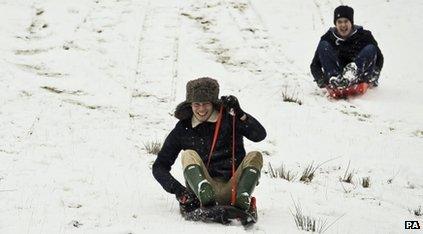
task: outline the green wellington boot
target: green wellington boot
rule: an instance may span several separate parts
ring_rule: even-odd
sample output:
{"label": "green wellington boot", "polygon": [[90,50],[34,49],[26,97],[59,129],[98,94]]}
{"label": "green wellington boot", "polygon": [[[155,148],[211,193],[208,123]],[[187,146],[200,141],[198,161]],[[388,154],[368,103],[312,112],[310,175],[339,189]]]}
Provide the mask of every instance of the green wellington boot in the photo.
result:
{"label": "green wellington boot", "polygon": [[251,195],[255,188],[257,184],[258,180],[260,176],[260,171],[257,169],[253,167],[248,167],[243,170],[238,183],[236,200],[234,205],[242,210],[246,211],[249,210],[250,206]]}
{"label": "green wellington boot", "polygon": [[195,164],[187,166],[184,172],[184,176],[189,185],[200,201],[201,205],[203,206],[207,206],[214,205],[215,203],[215,193],[211,185],[205,178],[203,174],[203,172],[200,166]]}

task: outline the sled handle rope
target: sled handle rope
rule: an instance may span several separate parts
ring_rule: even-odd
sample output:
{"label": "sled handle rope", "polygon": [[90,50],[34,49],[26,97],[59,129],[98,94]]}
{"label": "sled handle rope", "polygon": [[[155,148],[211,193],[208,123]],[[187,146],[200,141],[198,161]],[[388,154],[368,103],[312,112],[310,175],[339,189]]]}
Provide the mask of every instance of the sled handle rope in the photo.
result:
{"label": "sled handle rope", "polygon": [[218,118],[216,123],[215,128],[213,139],[212,145],[210,151],[208,158],[207,167],[207,169],[209,169],[210,161],[211,161],[211,157],[215,147],[217,140],[221,123],[222,116],[223,110],[223,106],[221,106],[219,112]]}
{"label": "sled handle rope", "polygon": [[236,119],[236,114],[234,113],[232,117],[232,173],[231,198],[231,205],[234,205],[236,201],[236,185],[237,183],[235,175],[235,133],[236,127],[235,129]]}
{"label": "sled handle rope", "polygon": [[[235,172],[235,134],[236,130],[235,125],[236,121],[236,117],[235,113],[233,113],[232,120],[232,174],[231,195],[231,205],[234,205],[236,200],[236,186],[237,182],[235,176],[234,178]],[[211,157],[215,147],[219,133],[221,122],[223,110],[223,106],[221,106],[219,112],[219,113],[214,132],[212,145],[210,151],[208,158],[207,167],[207,169],[209,169],[210,161],[211,161]]]}

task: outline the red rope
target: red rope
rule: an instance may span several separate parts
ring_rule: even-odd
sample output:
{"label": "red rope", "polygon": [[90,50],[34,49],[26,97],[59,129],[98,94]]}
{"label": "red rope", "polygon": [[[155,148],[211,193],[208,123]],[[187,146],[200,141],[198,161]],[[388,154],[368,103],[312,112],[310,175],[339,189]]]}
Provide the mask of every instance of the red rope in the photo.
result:
{"label": "red rope", "polygon": [[223,110],[223,106],[220,107],[218,118],[215,125],[215,129],[214,133],[213,140],[209,155],[207,165],[207,170],[209,167],[210,163],[212,154],[214,150],[217,140],[221,123],[222,116]]}
{"label": "red rope", "polygon": [[232,117],[232,180],[231,199],[231,205],[234,205],[236,201],[236,186],[237,182],[235,176],[234,178],[235,172],[235,133],[236,127],[235,129],[236,117],[235,112],[234,115]]}
{"label": "red rope", "polygon": [[[231,204],[234,205],[236,201],[236,186],[237,182],[235,176],[234,178],[235,172],[235,144],[236,130],[235,126],[236,120],[236,116],[235,113],[232,117],[232,175],[231,196]],[[213,140],[208,159],[207,165],[207,169],[209,169],[209,167],[212,155],[213,152],[216,144],[220,129],[223,110],[223,106],[220,107],[218,118],[215,125],[215,129],[213,137]]]}

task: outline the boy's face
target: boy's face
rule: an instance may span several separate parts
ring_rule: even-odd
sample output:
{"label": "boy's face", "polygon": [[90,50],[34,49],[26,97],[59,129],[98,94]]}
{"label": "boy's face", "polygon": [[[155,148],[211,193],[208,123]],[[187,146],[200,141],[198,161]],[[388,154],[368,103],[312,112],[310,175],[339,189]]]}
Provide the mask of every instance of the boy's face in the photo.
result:
{"label": "boy's face", "polygon": [[352,30],[352,24],[350,20],[346,18],[340,18],[336,20],[335,24],[337,32],[342,38],[344,38],[348,37]]}
{"label": "boy's face", "polygon": [[207,121],[211,115],[213,111],[213,104],[210,102],[192,102],[191,105],[194,116],[201,122]]}

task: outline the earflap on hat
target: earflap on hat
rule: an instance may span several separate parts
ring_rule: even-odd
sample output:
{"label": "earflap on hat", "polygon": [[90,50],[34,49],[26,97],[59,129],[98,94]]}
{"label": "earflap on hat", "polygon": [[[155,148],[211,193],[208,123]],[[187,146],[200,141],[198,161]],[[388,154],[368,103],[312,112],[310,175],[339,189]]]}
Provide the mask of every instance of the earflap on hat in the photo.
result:
{"label": "earflap on hat", "polygon": [[342,18],[346,18],[350,21],[353,26],[354,24],[354,12],[353,8],[350,7],[345,5],[342,5],[335,8],[334,13],[334,22],[335,26],[336,24],[337,19]]}
{"label": "earflap on hat", "polygon": [[185,101],[179,104],[178,105],[175,110],[174,115],[177,119],[181,120],[191,118],[193,114],[191,106],[191,103]]}

